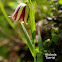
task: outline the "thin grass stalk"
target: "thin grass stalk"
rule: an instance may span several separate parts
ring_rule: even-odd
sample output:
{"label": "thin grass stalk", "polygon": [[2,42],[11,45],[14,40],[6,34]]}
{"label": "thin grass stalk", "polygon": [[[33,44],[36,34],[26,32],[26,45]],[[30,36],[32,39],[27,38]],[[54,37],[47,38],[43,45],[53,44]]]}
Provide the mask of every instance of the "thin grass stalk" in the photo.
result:
{"label": "thin grass stalk", "polygon": [[9,24],[10,24],[12,28],[16,28],[15,27],[14,25],[8,17],[5,11],[2,3],[1,0],[0,1],[0,7],[3,14],[7,20]]}

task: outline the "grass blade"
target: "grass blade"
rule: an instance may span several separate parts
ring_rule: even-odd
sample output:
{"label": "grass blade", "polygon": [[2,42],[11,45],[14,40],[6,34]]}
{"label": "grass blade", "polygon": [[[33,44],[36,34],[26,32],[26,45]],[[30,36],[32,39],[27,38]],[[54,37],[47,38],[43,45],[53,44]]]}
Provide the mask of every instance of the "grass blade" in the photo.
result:
{"label": "grass blade", "polygon": [[[41,36],[39,28],[38,29],[38,43],[39,51],[42,52],[43,48]],[[37,56],[37,62],[43,62],[43,53],[38,53]]]}
{"label": "grass blade", "polygon": [[33,7],[31,1],[30,4],[31,2],[30,7],[30,19],[29,17],[30,20],[29,21],[31,28],[32,37],[33,41],[33,46],[34,58],[34,62],[36,62],[36,55],[35,48],[36,38],[36,34],[35,21],[35,12],[34,5]]}
{"label": "grass blade", "polygon": [[31,40],[23,24],[22,22],[21,25],[21,26],[24,34],[27,41],[27,44],[31,52],[33,57],[34,57],[33,49],[33,45]]}
{"label": "grass blade", "polygon": [[[34,6],[33,8],[31,3],[30,5],[30,18],[29,22],[31,26],[32,37],[33,41],[35,41],[36,36],[36,32],[35,23],[35,13]],[[34,42],[34,43],[35,43],[36,42]]]}

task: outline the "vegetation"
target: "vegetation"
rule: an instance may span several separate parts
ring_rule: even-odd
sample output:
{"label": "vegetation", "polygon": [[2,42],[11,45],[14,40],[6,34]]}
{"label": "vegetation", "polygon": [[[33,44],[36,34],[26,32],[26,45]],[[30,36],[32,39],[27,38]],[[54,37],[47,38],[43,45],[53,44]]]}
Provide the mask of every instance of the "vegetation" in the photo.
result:
{"label": "vegetation", "polygon": [[[49,61],[54,62],[62,62],[62,0],[57,0],[59,1],[55,0],[31,0],[33,1],[29,0],[0,0],[0,62],[51,62]],[[14,12],[17,7],[20,3],[26,3],[29,7],[29,16],[27,25],[26,23],[24,23],[13,20],[11,20],[13,19],[8,17],[8,16],[13,15]],[[52,59],[47,60],[45,56],[46,53],[50,53],[54,54],[53,53],[57,54],[57,55],[54,60]]]}

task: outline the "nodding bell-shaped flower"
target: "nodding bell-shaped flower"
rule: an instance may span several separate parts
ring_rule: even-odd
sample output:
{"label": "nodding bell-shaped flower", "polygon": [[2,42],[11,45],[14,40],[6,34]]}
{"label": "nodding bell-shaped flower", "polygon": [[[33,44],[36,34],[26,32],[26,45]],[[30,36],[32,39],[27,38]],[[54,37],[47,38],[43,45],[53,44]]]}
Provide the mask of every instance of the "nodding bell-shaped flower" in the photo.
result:
{"label": "nodding bell-shaped flower", "polygon": [[20,4],[19,4],[14,13],[12,16],[10,16],[12,19],[17,21],[22,22],[24,21],[26,23],[28,21],[29,13],[29,6],[27,4],[23,3],[22,3]]}

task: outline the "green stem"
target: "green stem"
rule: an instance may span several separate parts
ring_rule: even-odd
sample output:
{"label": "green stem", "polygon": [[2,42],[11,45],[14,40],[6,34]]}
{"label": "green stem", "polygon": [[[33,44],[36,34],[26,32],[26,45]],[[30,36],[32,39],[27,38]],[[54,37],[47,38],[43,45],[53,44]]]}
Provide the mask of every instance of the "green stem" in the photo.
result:
{"label": "green stem", "polygon": [[2,3],[1,0],[0,1],[0,7],[2,12],[7,20],[13,29],[14,28],[16,27],[14,25],[8,17],[5,11]]}

